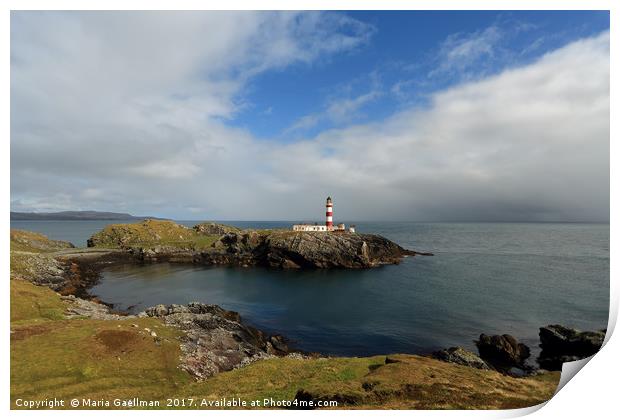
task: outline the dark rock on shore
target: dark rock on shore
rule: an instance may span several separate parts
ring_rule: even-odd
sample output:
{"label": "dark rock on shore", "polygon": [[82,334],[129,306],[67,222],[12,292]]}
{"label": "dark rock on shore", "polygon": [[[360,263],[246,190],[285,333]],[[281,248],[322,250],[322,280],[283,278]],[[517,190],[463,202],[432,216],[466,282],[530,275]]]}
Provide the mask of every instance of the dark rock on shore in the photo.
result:
{"label": "dark rock on shore", "polygon": [[539,334],[542,352],[537,360],[541,367],[548,370],[561,370],[563,363],[582,359],[593,355],[601,348],[606,334],[605,330],[599,331],[581,331],[559,325],[550,325],[540,328]]}
{"label": "dark rock on shore", "polygon": [[481,358],[487,362],[500,372],[509,373],[512,368],[516,367],[525,370],[531,370],[525,365],[525,361],[530,355],[530,349],[524,344],[517,341],[513,336],[507,334],[488,336],[482,333],[479,338],[475,343],[478,349]]}
{"label": "dark rock on shore", "polygon": [[220,372],[230,370],[241,367],[258,360],[291,354],[284,338],[278,335],[270,336],[259,330],[244,324],[238,313],[225,310],[218,306],[194,302],[187,305],[159,305],[146,309],[144,316],[156,317],[161,319],[168,325],[176,326],[187,334],[181,338],[182,360],[180,367],[199,379],[204,379]]}
{"label": "dark rock on shore", "polygon": [[481,358],[477,355],[460,347],[453,347],[433,352],[432,356],[436,359],[465,366],[486,370],[491,370],[492,368]]}

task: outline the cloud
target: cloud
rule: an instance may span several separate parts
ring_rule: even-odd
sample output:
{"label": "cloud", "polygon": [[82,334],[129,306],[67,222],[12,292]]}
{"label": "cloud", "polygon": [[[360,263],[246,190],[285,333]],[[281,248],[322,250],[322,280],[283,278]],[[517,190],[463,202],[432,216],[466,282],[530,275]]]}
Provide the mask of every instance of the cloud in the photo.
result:
{"label": "cloud", "polygon": [[500,72],[505,69],[526,63],[528,59],[543,47],[550,35],[540,37],[527,46],[519,50],[515,47],[523,38],[524,33],[537,29],[536,25],[518,20],[498,16],[496,22],[487,27],[470,32],[461,32],[450,34],[431,52],[427,54],[425,58],[415,62],[399,62],[395,63],[403,72],[404,78],[393,82],[390,91],[395,99],[402,102],[415,101],[436,90],[438,86],[446,87],[469,81],[477,80]]}
{"label": "cloud", "polygon": [[[333,54],[346,54],[368,42],[375,29],[343,15],[304,13],[36,13],[12,12],[11,101],[11,205],[14,210],[97,209],[176,217],[230,219],[319,219],[325,195],[333,195],[337,219],[466,220],[609,220],[609,33],[581,40],[550,53],[529,65],[507,70],[495,76],[456,85],[430,95],[428,108],[407,108],[379,122],[364,124],[343,123],[339,128],[320,132],[317,136],[288,144],[254,137],[251,132],[229,125],[242,103],[244,87],[258,73],[311,63]],[[375,98],[374,88],[358,94],[333,97],[326,107],[335,106],[332,118],[345,117]],[[452,49],[474,51],[480,58],[492,53],[479,41],[457,39]]]}
{"label": "cloud", "polygon": [[324,116],[325,115],[319,114],[309,114],[301,117],[295,121],[289,127],[284,130],[283,134],[286,135],[302,130],[305,130],[316,127]]}
{"label": "cloud", "polygon": [[438,63],[435,69],[428,73],[430,78],[441,74],[464,73],[482,60],[492,59],[495,54],[499,43],[503,37],[503,33],[498,27],[493,25],[483,30],[466,34],[460,33],[449,36],[442,44],[439,49],[438,56]]}
{"label": "cloud", "polygon": [[[375,30],[372,26],[338,13],[200,12],[13,12],[11,30],[11,153],[13,198],[24,207],[55,208],[56,192],[68,195],[62,202],[67,207],[130,205],[165,202],[165,197],[155,198],[154,193],[177,195],[178,183],[202,177],[217,179],[227,171],[239,171],[239,176],[226,175],[229,181],[242,185],[242,174],[258,147],[247,133],[225,125],[243,105],[243,88],[251,78],[260,73],[293,65],[305,65],[333,54],[348,52],[368,42]],[[76,191],[93,187],[105,191],[110,202],[84,202]],[[212,186],[210,193],[228,191],[230,186]]]}
{"label": "cloud", "polygon": [[349,125],[364,116],[360,111],[367,105],[381,98],[384,94],[381,81],[377,72],[372,72],[364,76],[347,82],[339,86],[333,87],[334,92],[330,94],[321,111],[305,115],[299,118],[283,131],[283,136],[288,136],[295,133],[305,131],[314,128],[323,123],[340,126]]}
{"label": "cloud", "polygon": [[294,133],[314,128],[324,121],[344,125],[349,124],[359,117],[358,111],[366,105],[378,99],[383,93],[379,90],[372,90],[353,97],[346,97],[329,100],[323,112],[304,115],[295,121],[283,131],[283,135],[287,136]]}
{"label": "cloud", "polygon": [[325,132],[314,139],[288,147],[276,157],[276,173],[286,177],[291,193],[312,181],[313,191],[330,191],[338,201],[340,211],[362,219],[384,217],[390,219],[431,220],[609,220],[609,33],[597,37],[579,41],[546,55],[533,64],[501,73],[483,80],[459,85],[432,95],[430,108],[424,110],[409,109],[381,122]]}
{"label": "cloud", "polygon": [[362,107],[380,97],[382,93],[378,90],[372,90],[352,98],[347,98],[331,101],[326,111],[329,118],[335,121],[345,121],[357,112]]}

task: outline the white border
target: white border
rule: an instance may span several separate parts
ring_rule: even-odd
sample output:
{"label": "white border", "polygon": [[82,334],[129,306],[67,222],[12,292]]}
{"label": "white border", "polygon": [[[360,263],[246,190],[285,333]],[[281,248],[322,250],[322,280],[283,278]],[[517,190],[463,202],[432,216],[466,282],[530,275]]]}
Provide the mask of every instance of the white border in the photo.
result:
{"label": "white border", "polygon": [[[2,3],[4,11],[0,20],[2,95],[0,120],[1,146],[2,191],[5,199],[2,205],[5,215],[9,214],[10,200],[10,108],[9,104],[10,78],[10,10],[44,10],[48,9],[73,10],[91,9],[100,10],[179,10],[248,10],[365,10],[369,9],[466,10],[611,10],[611,75],[619,68],[613,46],[619,45],[616,30],[618,23],[616,2],[599,0],[586,1],[580,0],[434,0],[419,1],[385,0],[300,0],[296,1],[276,0],[251,1],[233,0],[215,3],[196,0],[152,0],[148,1],[130,0],[94,0],[87,2],[76,0],[6,0]],[[570,381],[547,403],[530,409],[497,411],[390,411],[388,415],[400,418],[497,418],[516,417],[531,413],[531,418],[547,419],[566,418],[609,418],[617,411],[617,392],[619,365],[616,355],[620,354],[618,340],[608,334],[606,345],[579,373],[577,379]],[[9,292],[9,218],[5,216],[2,222],[2,250],[0,256],[4,270],[5,288],[2,297],[4,328],[2,352],[4,367],[3,371],[2,394],[5,411],[10,407],[9,396]],[[265,411],[223,411],[203,413],[192,412],[187,415],[223,418],[253,417],[262,418],[306,418],[323,417],[362,418],[383,416],[388,413],[380,411],[327,411],[315,412]],[[612,332],[617,318],[619,297],[615,266],[617,245],[615,224],[611,224],[611,304],[608,330]],[[611,214],[618,214],[617,186],[618,172],[613,169],[618,155],[616,119],[611,118]],[[51,411],[45,412],[11,411],[9,416],[17,418],[49,417],[56,418],[81,418],[86,413],[77,411]],[[151,411],[147,413],[124,411],[113,414],[124,418],[145,415],[156,418],[169,418],[179,412]],[[618,86],[611,77],[611,116],[617,115]],[[112,414],[106,410],[87,413],[91,418],[104,418]]]}

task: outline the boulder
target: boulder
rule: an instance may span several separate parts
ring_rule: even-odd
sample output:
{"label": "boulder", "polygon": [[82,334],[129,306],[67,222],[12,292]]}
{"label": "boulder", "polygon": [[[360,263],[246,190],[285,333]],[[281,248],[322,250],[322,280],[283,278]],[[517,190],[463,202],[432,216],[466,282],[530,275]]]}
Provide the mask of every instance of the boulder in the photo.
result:
{"label": "boulder", "polygon": [[605,330],[597,331],[581,331],[555,324],[540,328],[539,333],[541,344],[541,353],[537,360],[541,367],[548,370],[561,370],[563,363],[578,360],[595,354],[602,346],[605,336]]}
{"label": "boulder", "polygon": [[432,355],[436,359],[465,366],[486,370],[491,370],[492,368],[482,359],[477,355],[460,347],[453,347],[433,352]]}
{"label": "boulder", "polygon": [[503,372],[507,372],[513,367],[517,367],[521,368],[525,366],[525,361],[530,355],[530,349],[524,344],[519,342],[509,334],[488,336],[484,334],[481,334],[478,341],[475,341],[480,357],[491,365],[496,369]]}

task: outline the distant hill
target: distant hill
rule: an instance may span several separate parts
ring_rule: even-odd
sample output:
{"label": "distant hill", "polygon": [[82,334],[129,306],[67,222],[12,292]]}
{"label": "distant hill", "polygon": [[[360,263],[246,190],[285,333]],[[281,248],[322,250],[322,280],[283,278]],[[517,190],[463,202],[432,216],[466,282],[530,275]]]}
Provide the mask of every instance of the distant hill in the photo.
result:
{"label": "distant hill", "polygon": [[10,220],[64,220],[68,221],[73,220],[133,220],[152,219],[163,220],[165,219],[149,216],[136,216],[126,213],[103,212],[95,211],[64,211],[60,212],[10,212]]}

